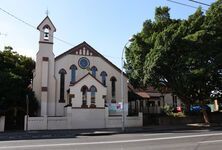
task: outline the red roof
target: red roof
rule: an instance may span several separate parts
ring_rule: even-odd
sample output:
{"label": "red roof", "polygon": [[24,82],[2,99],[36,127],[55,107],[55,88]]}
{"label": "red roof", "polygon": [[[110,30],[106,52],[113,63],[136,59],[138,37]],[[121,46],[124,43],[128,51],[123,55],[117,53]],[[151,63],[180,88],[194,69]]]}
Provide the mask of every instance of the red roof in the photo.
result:
{"label": "red roof", "polygon": [[[157,89],[152,86],[148,86],[148,87],[144,89],[140,88],[134,88],[129,82],[128,86],[129,90],[130,91],[145,99],[149,99],[153,97],[158,97],[162,96],[162,93],[157,90]],[[168,93],[171,91],[167,90],[167,94]]]}

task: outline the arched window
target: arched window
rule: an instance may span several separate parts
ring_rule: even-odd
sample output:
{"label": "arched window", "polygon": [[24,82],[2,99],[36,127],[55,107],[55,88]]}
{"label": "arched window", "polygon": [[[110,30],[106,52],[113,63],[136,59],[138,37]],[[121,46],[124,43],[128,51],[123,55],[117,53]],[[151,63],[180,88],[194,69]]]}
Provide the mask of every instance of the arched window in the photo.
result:
{"label": "arched window", "polygon": [[95,86],[91,86],[90,88],[91,94],[91,106],[95,106],[95,98],[97,90]]}
{"label": "arched window", "polygon": [[91,69],[92,72],[92,76],[96,77],[96,73],[97,69],[94,65]]}
{"label": "arched window", "polygon": [[100,75],[102,79],[102,83],[105,87],[106,85],[106,79],[107,73],[104,71],[102,71]]}
{"label": "arched window", "polygon": [[116,81],[117,81],[115,77],[113,75],[110,79],[111,83],[111,94],[113,99],[115,99],[116,95]]}
{"label": "arched window", "polygon": [[49,40],[49,33],[50,27],[47,25],[43,27],[44,35],[44,40]]}
{"label": "arched window", "polygon": [[76,72],[77,68],[74,64],[70,66],[71,74],[71,83],[75,83],[76,79]]}
{"label": "arched window", "polygon": [[88,87],[84,85],[81,89],[82,95],[82,107],[85,107],[83,108],[88,107],[87,104],[87,95]]}
{"label": "arched window", "polygon": [[65,69],[61,69],[59,72],[60,76],[60,97],[59,101],[60,103],[64,103],[65,101],[64,97],[65,85],[65,76],[66,72]]}

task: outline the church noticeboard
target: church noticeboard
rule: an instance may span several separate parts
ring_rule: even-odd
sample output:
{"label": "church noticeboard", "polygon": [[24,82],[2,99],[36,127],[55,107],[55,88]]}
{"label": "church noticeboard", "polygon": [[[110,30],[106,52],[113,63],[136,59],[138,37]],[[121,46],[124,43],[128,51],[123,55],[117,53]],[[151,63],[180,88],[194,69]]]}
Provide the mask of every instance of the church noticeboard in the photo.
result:
{"label": "church noticeboard", "polygon": [[[122,112],[122,108],[123,106],[121,102],[119,103],[110,103],[108,104],[109,112],[110,114],[114,115],[115,114],[116,115],[120,115]],[[128,106],[128,104],[124,104],[124,111],[127,112]]]}

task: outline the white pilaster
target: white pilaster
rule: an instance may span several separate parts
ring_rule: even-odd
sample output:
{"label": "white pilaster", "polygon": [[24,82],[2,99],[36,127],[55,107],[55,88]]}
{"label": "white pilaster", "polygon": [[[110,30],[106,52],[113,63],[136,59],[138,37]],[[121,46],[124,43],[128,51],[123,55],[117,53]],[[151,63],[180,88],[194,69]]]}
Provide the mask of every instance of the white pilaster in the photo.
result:
{"label": "white pilaster", "polygon": [[42,61],[42,79],[41,84],[42,88],[41,95],[41,116],[47,116],[47,111],[48,95],[48,61]]}
{"label": "white pilaster", "polygon": [[89,108],[91,104],[91,92],[87,92],[87,104]]}

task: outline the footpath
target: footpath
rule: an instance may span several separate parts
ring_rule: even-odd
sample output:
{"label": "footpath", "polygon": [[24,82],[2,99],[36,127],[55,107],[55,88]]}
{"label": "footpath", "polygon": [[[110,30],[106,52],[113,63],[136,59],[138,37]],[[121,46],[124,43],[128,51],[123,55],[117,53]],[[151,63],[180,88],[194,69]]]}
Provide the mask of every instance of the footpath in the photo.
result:
{"label": "footpath", "polygon": [[158,133],[175,132],[185,130],[215,130],[222,130],[222,124],[205,124],[197,123],[195,124],[180,125],[166,126],[160,126],[156,125],[156,126],[135,127],[125,128],[125,129],[124,133],[121,128],[98,129],[85,129],[65,130],[52,130],[32,131],[10,131],[0,132],[0,141],[15,140],[20,140],[41,139],[48,139],[69,138],[75,138],[79,136],[98,136],[107,135],[120,134],[141,133]]}

